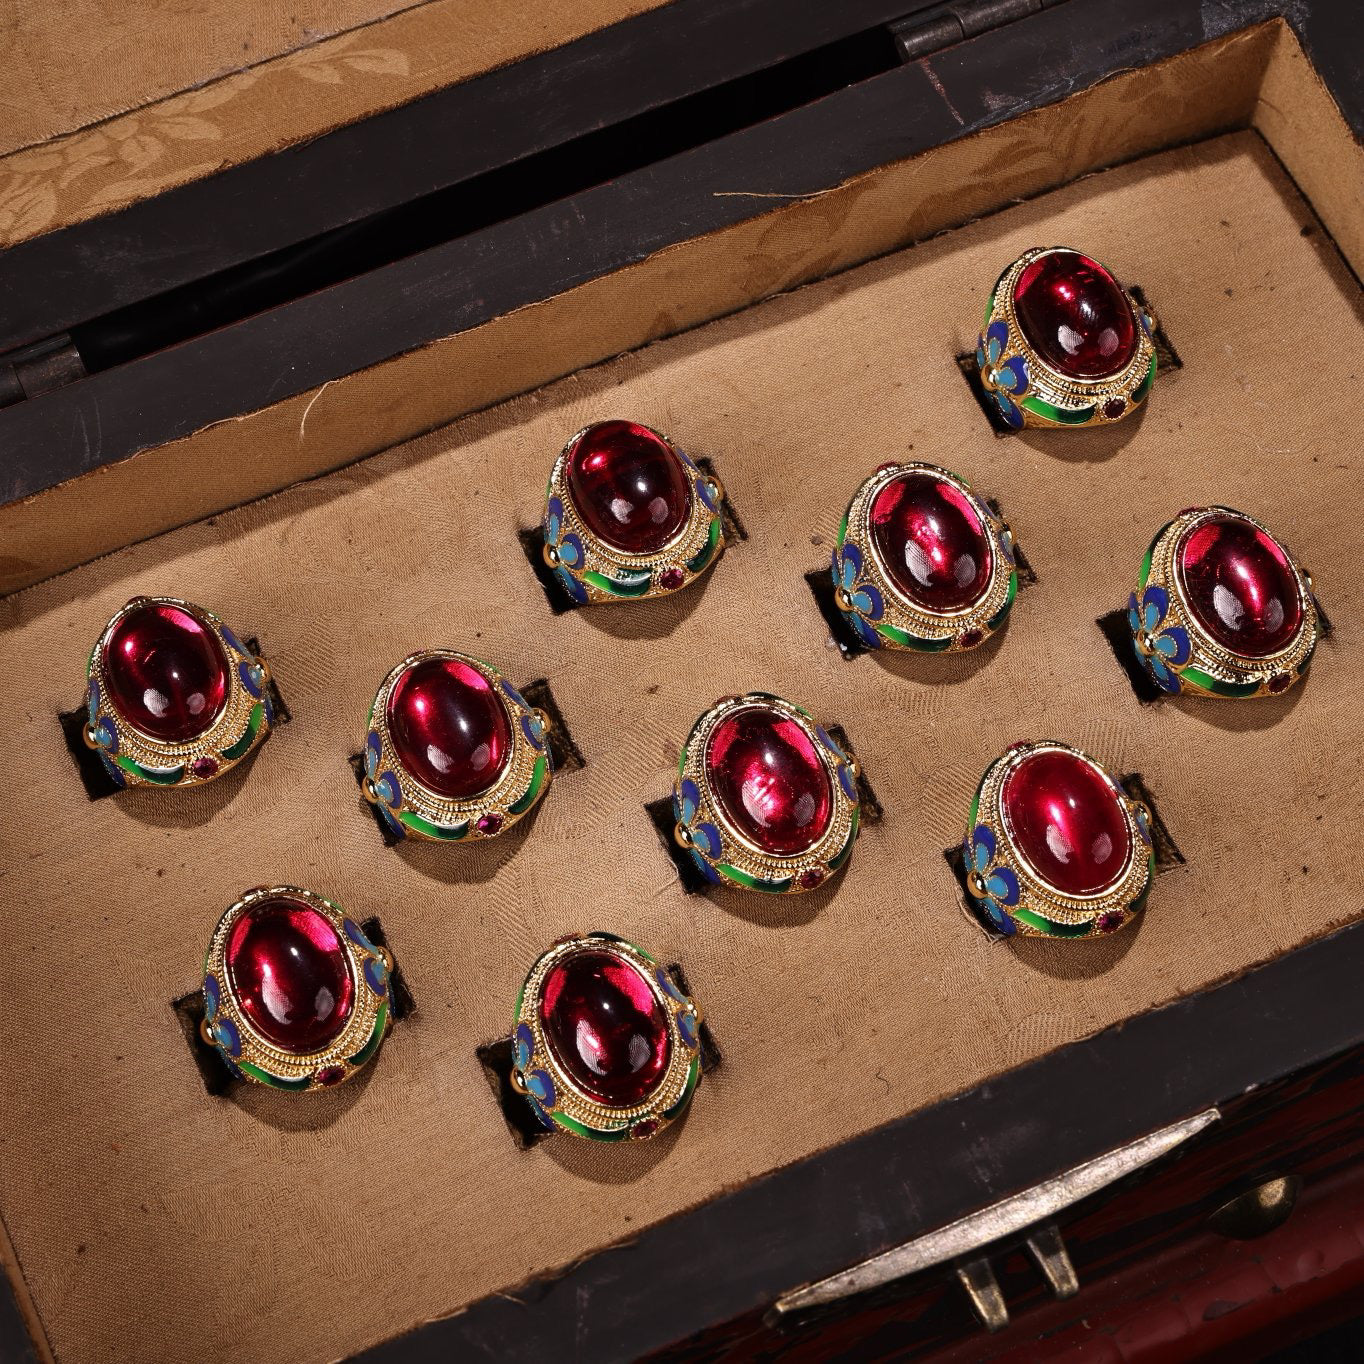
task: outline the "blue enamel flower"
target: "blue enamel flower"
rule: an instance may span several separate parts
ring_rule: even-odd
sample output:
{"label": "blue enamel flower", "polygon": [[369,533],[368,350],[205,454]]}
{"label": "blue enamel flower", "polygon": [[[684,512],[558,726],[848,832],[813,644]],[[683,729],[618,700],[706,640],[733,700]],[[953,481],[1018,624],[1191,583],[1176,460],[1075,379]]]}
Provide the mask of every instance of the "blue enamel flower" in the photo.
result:
{"label": "blue enamel flower", "polygon": [[386,828],[397,838],[405,837],[405,830],[394,812],[402,807],[403,801],[400,783],[392,769],[379,773],[382,750],[381,738],[376,731],[371,730],[367,737],[365,756],[365,773],[375,797],[373,804]]}
{"label": "blue enamel flower", "polygon": [[88,684],[87,703],[87,741],[100,758],[104,767],[112,782],[120,789],[127,785],[121,770],[113,760],[119,751],[119,737],[113,717],[101,711],[101,696],[98,681],[91,677]]}
{"label": "blue enamel flower", "polygon": [[362,970],[366,983],[376,996],[383,997],[388,993],[389,975],[387,963],[380,951],[353,920],[346,917],[343,921],[343,927],[347,936],[361,951],[364,955]]}
{"label": "blue enamel flower", "polygon": [[674,797],[674,810],[678,826],[685,831],[689,851],[695,864],[709,883],[718,883],[721,878],[711,863],[721,855],[722,845],[720,833],[715,824],[706,821],[696,822],[700,806],[700,793],[696,782],[690,778],[683,778]]}
{"label": "blue enamel flower", "polygon": [[710,477],[682,450],[676,451],[693,477],[693,484],[696,496],[701,503],[712,516],[718,514],[720,503],[720,489],[715,480]]}
{"label": "blue enamel flower", "polygon": [[543,749],[545,744],[545,727],[541,714],[529,704],[517,689],[504,679],[500,681],[504,692],[521,711],[520,719],[522,730],[528,742],[537,750]]}
{"label": "blue enamel flower", "polygon": [[1006,910],[1018,903],[1020,896],[1019,882],[1012,869],[1002,864],[992,865],[996,850],[995,836],[987,826],[979,824],[967,839],[964,847],[968,886],[995,931],[1008,937],[1016,933],[1016,924]]}
{"label": "blue enamel flower", "polygon": [[844,793],[850,801],[856,803],[858,799],[855,774],[851,758],[822,726],[816,726],[817,737],[834,758],[839,783]]}
{"label": "blue enamel flower", "polygon": [[1023,413],[1017,402],[1028,390],[1029,378],[1025,360],[1020,354],[1001,359],[1009,344],[1008,325],[999,319],[990,324],[978,341],[976,358],[983,385],[991,394],[1004,420],[1012,429],[1021,429],[1024,424]]}
{"label": "blue enamel flower", "polygon": [[581,538],[575,533],[565,531],[565,512],[563,500],[556,495],[549,498],[544,525],[544,538],[547,549],[551,551],[555,561],[553,565],[555,575],[572,600],[580,605],[588,602],[588,594],[577,574],[584,564],[584,552]]}
{"label": "blue enamel flower", "polygon": [[[832,566],[833,579],[843,614],[867,648],[879,648],[882,640],[871,623],[881,619],[884,613],[884,602],[880,590],[871,582],[863,578],[864,559],[857,545],[846,542],[835,548]],[[845,607],[841,604],[845,601],[849,604]]]}
{"label": "blue enamel flower", "polygon": [[525,1022],[518,1023],[512,1038],[513,1066],[516,1071],[523,1071],[529,1065],[534,1049],[534,1039],[531,1029]]}
{"label": "blue enamel flower", "polygon": [[1169,612],[1169,594],[1160,586],[1153,584],[1145,588],[1139,603],[1135,593],[1129,597],[1128,618],[1136,647],[1157,685],[1165,692],[1175,694],[1182,689],[1178,672],[1190,659],[1192,647],[1189,635],[1183,627],[1172,624],[1161,627]]}
{"label": "blue enamel flower", "polygon": [[204,1026],[210,1038],[227,1059],[239,1057],[241,1052],[241,1041],[239,1031],[231,1019],[218,1014],[220,1003],[220,988],[215,976],[207,975],[202,986],[205,1007]]}

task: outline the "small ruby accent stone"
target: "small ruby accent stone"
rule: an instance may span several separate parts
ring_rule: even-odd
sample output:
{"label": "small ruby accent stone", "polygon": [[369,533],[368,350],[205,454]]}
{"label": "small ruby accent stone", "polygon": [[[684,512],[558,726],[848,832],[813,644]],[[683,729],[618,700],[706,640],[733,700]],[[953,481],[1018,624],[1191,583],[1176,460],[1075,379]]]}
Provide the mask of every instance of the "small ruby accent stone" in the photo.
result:
{"label": "small ruby accent stone", "polygon": [[685,579],[685,575],[681,569],[674,567],[669,567],[660,573],[658,579],[659,586],[665,590],[672,591],[681,587]]}
{"label": "small ruby accent stone", "polygon": [[803,890],[811,890],[822,884],[825,878],[824,870],[817,868],[810,868],[803,872],[798,881]]}
{"label": "small ruby accent stone", "polygon": [[1108,934],[1123,926],[1125,916],[1119,911],[1108,911],[1097,918],[1094,923],[1094,930],[1100,934]]}
{"label": "small ruby accent stone", "polygon": [[666,1072],[672,1051],[665,1011],[640,970],[609,952],[588,950],[570,954],[551,968],[542,983],[539,1016],[550,1050],[578,1087],[597,1101],[612,1107],[631,1108],[645,1102]]}
{"label": "small ruby accent stone", "polygon": [[647,1119],[634,1125],[630,1130],[631,1137],[635,1139],[646,1139],[654,1134],[659,1128],[658,1120]]}
{"label": "small ruby accent stone", "polygon": [[1126,409],[1126,401],[1118,396],[1105,401],[1102,410],[1103,415],[1110,420],[1115,420],[1121,417]]}
{"label": "small ruby accent stone", "polygon": [[1194,616],[1215,641],[1239,656],[1259,658],[1275,654],[1291,642],[1302,624],[1303,610],[1296,578],[1285,551],[1273,538],[1245,518],[1232,514],[1220,514],[1196,526],[1182,539],[1175,556]]}
{"label": "small ruby accent stone", "polygon": [[219,765],[215,759],[209,756],[201,756],[192,763],[190,768],[192,775],[201,780],[207,780],[215,776],[218,771]]}
{"label": "small ruby accent stone", "polygon": [[975,648],[984,638],[984,632],[978,629],[973,629],[965,632],[958,638],[958,646],[963,649]]}
{"label": "small ruby accent stone", "polygon": [[891,480],[877,493],[869,513],[873,542],[896,587],[918,607],[938,614],[964,609],[979,600],[988,586],[993,561],[989,537],[982,519],[971,498],[953,482],[922,470]]}
{"label": "small ruby accent stone", "polygon": [[1019,853],[1042,879],[1065,895],[1093,895],[1115,884],[1126,868],[1132,844],[1124,807],[1111,785],[1092,764],[1072,752],[1044,750],[1025,756],[1006,777],[1001,794],[1001,807]]}
{"label": "small ruby accent stone", "polygon": [[476,822],[475,826],[478,833],[484,836],[494,836],[501,830],[504,821],[500,814],[493,812],[481,816]]}
{"label": "small ruby accent stone", "polygon": [[318,1085],[325,1087],[330,1087],[338,1084],[346,1078],[346,1069],[341,1066],[328,1066],[319,1071],[315,1076],[315,1080]]}
{"label": "small ruby accent stone", "polygon": [[754,704],[738,710],[720,722],[710,736],[704,764],[710,786],[732,826],[764,852],[776,856],[796,855],[813,847],[826,833],[831,822],[833,797],[830,778],[811,737],[794,720],[766,706]]}
{"label": "small ruby accent stone", "polygon": [[478,669],[461,659],[437,657],[421,660],[401,674],[391,690],[387,706],[387,720],[391,738],[400,762],[418,781],[437,794],[452,800],[468,799],[492,787],[510,758],[512,738],[507,712],[492,683]]}
{"label": "small ruby accent stone", "polygon": [[341,1033],[351,1015],[354,991],[346,950],[330,920],[311,905],[291,897],[279,896],[256,902],[235,920],[224,951],[229,986],[251,1026],[269,1041],[292,1054],[308,1054],[323,1049]]}
{"label": "small ruby accent stone", "polygon": [[631,421],[611,420],[590,427],[580,435],[567,456],[567,486],[574,508],[589,531],[611,547],[629,553],[650,554],[662,548],[684,528],[691,509],[691,486],[685,467],[667,442],[647,428]]}
{"label": "small ruby accent stone", "polygon": [[1071,379],[1094,379],[1118,373],[1132,360],[1139,342],[1132,309],[1116,279],[1099,263],[1073,250],[1056,250],[1037,257],[1024,268],[1015,284],[1014,303],[1019,324],[1028,341],[1049,366]]}
{"label": "small ruby accent stone", "polygon": [[215,633],[204,621],[182,607],[164,602],[148,601],[125,611],[104,646],[102,656],[108,697],[117,713],[136,729],[156,740],[183,744],[208,731],[221,714],[227,701],[229,680],[227,660]]}
{"label": "small ruby accent stone", "polygon": [[1273,676],[1266,685],[1268,690],[1272,693],[1277,694],[1284,692],[1289,686],[1292,680],[1289,675],[1280,673]]}

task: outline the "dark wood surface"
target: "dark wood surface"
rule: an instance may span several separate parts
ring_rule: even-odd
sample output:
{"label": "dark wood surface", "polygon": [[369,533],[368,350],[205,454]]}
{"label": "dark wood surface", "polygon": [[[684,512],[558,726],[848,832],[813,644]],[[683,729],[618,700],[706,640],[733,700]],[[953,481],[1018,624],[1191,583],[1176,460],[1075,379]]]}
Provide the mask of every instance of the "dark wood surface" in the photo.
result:
{"label": "dark wood surface", "polygon": [[[1285,0],[1233,0],[1198,8],[1183,0],[1071,0],[922,62],[889,69],[808,103],[331,285],[0,410],[0,501],[14,500],[227,418],[251,411],[627,266],[663,248],[761,214],[771,201],[715,192],[751,183],[776,196],[810,194],[892,160],[908,157],[1091,85],[1120,70],[1167,57],[1223,33],[1284,12]],[[155,281],[146,273],[179,253],[167,237],[218,238],[236,210],[235,170],[138,207],[151,220],[125,242],[123,213],[0,254],[0,320],[33,307],[35,286],[50,299],[40,331],[56,330],[71,309],[56,305],[64,289],[88,299],[83,313],[119,298],[142,298]],[[840,14],[846,36],[880,13],[870,0],[855,6],[749,4],[738,8],[764,36],[714,26],[726,0],[682,0],[653,14],[673,43],[670,66],[686,70],[689,90],[746,64],[710,54],[710,32],[738,46],[755,41],[765,61],[799,52],[800,41],[836,41],[836,34],[809,13]],[[1360,45],[1346,0],[1295,0],[1286,9],[1356,129],[1364,127]],[[638,30],[621,26],[583,41],[624,85],[651,71],[629,46]],[[579,43],[536,58],[522,108],[523,121],[539,121],[551,66],[566,80],[583,58]],[[267,220],[310,196],[284,190],[283,182],[252,197],[248,216]],[[118,262],[117,274],[144,274],[130,294],[106,294],[91,262]],[[335,177],[358,197],[353,209],[332,206],[328,223],[372,207],[361,176]],[[536,142],[514,121],[487,145],[503,155]],[[327,156],[327,138],[285,154],[300,184],[309,155]],[[390,133],[380,138],[379,164],[413,160]],[[427,109],[421,101],[384,117],[384,128]],[[234,247],[197,262],[203,269],[241,254]],[[57,255],[36,265],[27,253],[40,247]],[[343,131],[359,138],[368,124]],[[647,91],[631,107],[647,107]]]}
{"label": "dark wood surface", "polygon": [[[889,69],[792,109],[195,338],[106,370],[78,384],[0,411],[0,499],[18,497],[559,292],[681,241],[763,212],[764,201],[714,195],[715,188],[759,182],[772,194],[805,194],[1053,101],[1126,68],[1154,61],[1267,17],[1286,13],[1356,132],[1364,131],[1364,47],[1355,6],[1343,0],[1070,1],[935,56],[932,63]],[[1364,1018],[1354,1002],[1364,965],[1364,924],[1289,954],[1254,973],[1079,1043],[646,1231],[631,1243],[508,1298],[495,1297],[362,1355],[365,1361],[544,1358],[576,1340],[576,1358],[631,1359],[760,1312],[783,1290],[839,1269],[1206,1106],[1294,1077],[1364,1043]],[[332,176],[342,197],[317,204],[317,218],[282,226],[276,246],[365,216],[426,185],[461,183],[519,149],[533,151],[773,63],[891,16],[879,5],[681,0],[653,15],[569,47],[389,115],[391,176]],[[310,183],[307,156],[335,154],[329,138],[165,197],[174,213],[161,200],[0,255],[0,312],[9,340],[146,297],[147,292],[248,257],[262,246],[253,226],[285,182]],[[490,101],[485,135],[439,168],[401,153],[401,120],[425,116],[445,98]],[[582,88],[620,85],[608,102],[565,103],[560,121],[543,126],[545,92],[589,69],[612,74]],[[672,38],[668,76],[650,87],[624,74],[640,44]],[[0,1358],[26,1358],[12,1303],[0,1301]],[[1093,1236],[1095,1266],[1123,1253],[1119,1227]],[[961,1133],[991,1133],[985,1157]],[[176,221],[187,243],[167,241]]]}

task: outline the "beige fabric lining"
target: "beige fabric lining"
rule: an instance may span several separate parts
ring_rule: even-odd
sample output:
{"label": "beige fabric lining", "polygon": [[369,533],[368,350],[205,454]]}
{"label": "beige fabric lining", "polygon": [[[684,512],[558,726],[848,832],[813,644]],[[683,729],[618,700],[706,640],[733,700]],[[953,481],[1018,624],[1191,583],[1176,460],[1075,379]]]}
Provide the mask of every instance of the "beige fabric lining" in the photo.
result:
{"label": "beige fabric lining", "polygon": [[[685,1207],[1288,949],[1357,915],[1345,837],[1362,817],[1357,459],[1338,422],[1359,404],[1360,291],[1311,213],[1255,133],[1238,133],[1134,163],[550,386],[332,475],[127,550],[0,602],[0,704],[22,772],[4,827],[0,972],[0,1212],[58,1360],[157,1360],[328,1361],[596,1250]],[[561,932],[609,927],[682,964],[726,1055],[685,1122],[646,1147],[601,1148],[559,1137],[526,1154],[514,1148],[473,1052],[507,1026],[517,984],[535,954]],[[169,1002],[195,985],[207,935],[224,906],[250,884],[294,880],[380,918],[419,1003],[362,1082],[339,1094],[206,1096]],[[1047,735],[1078,743],[1123,771],[1141,771],[1188,864],[1158,878],[1144,924],[1107,942],[991,944],[964,920],[942,850],[957,840],[979,772],[1012,739]],[[846,726],[886,809],[835,886],[792,900],[684,894],[642,806],[667,792],[679,740],[715,696],[759,685]],[[560,778],[527,830],[478,848],[382,848],[347,770],[371,695],[393,660],[435,642],[476,651],[520,681],[548,675],[588,766]],[[86,650],[108,614],[135,591],[172,591],[203,602],[264,642],[294,714],[245,774],[188,796],[148,792],[87,804],[55,721],[79,697]],[[1335,626],[1306,685],[1273,702],[1138,704],[1094,620],[1124,601],[1152,532],[1180,507],[1217,499],[1264,517],[1311,566]],[[911,455],[952,466],[1002,502],[1041,581],[1022,592],[1003,639],[968,657],[838,658],[802,576],[825,562],[847,497],[877,462]],[[727,553],[705,585],[669,602],[551,615],[515,536],[538,517],[547,467],[568,432],[615,413],[650,422],[715,462],[752,537]],[[1159,379],[1142,418],[1107,430],[994,437],[957,369],[999,268],[1037,241],[1078,244],[1148,291],[1186,366]]]}

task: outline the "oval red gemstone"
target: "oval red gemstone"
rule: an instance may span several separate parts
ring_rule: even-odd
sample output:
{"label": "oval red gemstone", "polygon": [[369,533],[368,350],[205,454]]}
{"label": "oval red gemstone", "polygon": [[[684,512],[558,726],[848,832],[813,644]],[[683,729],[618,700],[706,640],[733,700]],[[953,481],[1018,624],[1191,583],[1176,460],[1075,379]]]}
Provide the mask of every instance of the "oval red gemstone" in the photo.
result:
{"label": "oval red gemstone", "polygon": [[1137,349],[1137,331],[1132,309],[1118,282],[1102,265],[1073,250],[1055,250],[1037,257],[1024,268],[1015,284],[1014,303],[1019,324],[1028,341],[1049,365],[1067,377],[1092,380],[1117,373],[1131,361]]}
{"label": "oval red gemstone", "polygon": [[229,681],[227,659],[211,626],[186,609],[170,603],[149,601],[126,610],[105,643],[102,656],[108,699],[119,716],[151,738],[171,743],[185,743],[206,732],[221,715],[227,700]]}
{"label": "oval red gemstone", "polygon": [[870,512],[871,535],[878,553],[896,587],[918,607],[940,614],[964,609],[979,600],[989,584],[993,556],[985,523],[971,499],[956,483],[922,471],[908,473],[887,483],[875,496]]}
{"label": "oval red gemstone", "polygon": [[594,1099],[613,1107],[631,1108],[645,1102],[665,1073],[672,1053],[666,1012],[640,970],[610,953],[589,950],[570,954],[551,968],[543,981],[539,1011],[541,1024],[550,1050],[577,1086]]}
{"label": "oval red gemstone", "polygon": [[1109,781],[1089,762],[1074,753],[1044,749],[1023,758],[1006,777],[1000,798],[1004,817],[1019,853],[1043,880],[1066,895],[1084,896],[1098,893],[1114,885],[1127,867],[1132,841],[1124,807]]}
{"label": "oval red gemstone", "polygon": [[712,731],[704,760],[708,781],[725,816],[738,832],[764,852],[778,856],[798,855],[815,845],[826,833],[831,821],[833,793],[830,778],[813,740],[795,720],[762,705],[751,705],[729,715]]}
{"label": "oval red gemstone", "polygon": [[401,674],[390,692],[386,713],[390,737],[400,762],[422,785],[451,800],[466,800],[488,789],[502,773],[511,753],[512,738],[508,714],[492,683],[474,666],[458,658],[431,658],[420,661]]}
{"label": "oval red gemstone", "polygon": [[1214,640],[1237,655],[1258,658],[1273,655],[1288,645],[1298,633],[1304,615],[1297,580],[1285,551],[1273,538],[1249,521],[1233,514],[1222,514],[1200,524],[1184,536],[1175,554],[1189,605],[1197,621]]}
{"label": "oval red gemstone", "polygon": [[611,420],[591,426],[579,436],[568,455],[566,474],[568,490],[575,510],[589,530],[608,545],[628,553],[646,554],[660,550],[684,528],[691,510],[691,488],[686,469],[669,444],[651,430],[631,421]]}
{"label": "oval red gemstone", "polygon": [[322,912],[302,901],[282,896],[256,902],[235,920],[224,951],[229,987],[250,1025],[271,1043],[294,1054],[309,1054],[325,1048],[342,1032],[352,1012],[354,990],[347,954],[335,928]]}

